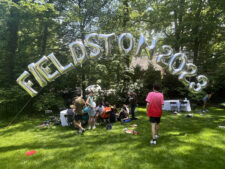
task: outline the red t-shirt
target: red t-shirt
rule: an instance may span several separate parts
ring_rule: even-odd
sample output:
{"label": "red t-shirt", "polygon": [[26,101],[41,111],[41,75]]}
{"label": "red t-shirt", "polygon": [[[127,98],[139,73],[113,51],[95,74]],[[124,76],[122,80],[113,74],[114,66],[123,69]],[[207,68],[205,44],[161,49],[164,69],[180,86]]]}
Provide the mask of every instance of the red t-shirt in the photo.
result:
{"label": "red t-shirt", "polygon": [[163,94],[159,92],[152,92],[148,93],[148,95],[146,99],[146,102],[150,103],[149,104],[147,111],[148,113],[149,118],[150,116],[153,117],[161,117],[162,113],[162,106],[164,103],[164,101]]}

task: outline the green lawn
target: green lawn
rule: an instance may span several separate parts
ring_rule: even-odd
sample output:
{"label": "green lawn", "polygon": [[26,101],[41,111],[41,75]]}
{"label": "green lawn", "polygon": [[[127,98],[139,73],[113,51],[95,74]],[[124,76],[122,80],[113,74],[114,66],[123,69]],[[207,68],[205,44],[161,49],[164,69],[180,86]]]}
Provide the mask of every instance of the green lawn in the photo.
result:
{"label": "green lawn", "polygon": [[[148,119],[143,108],[139,108],[137,113],[139,120],[134,122],[139,126],[135,128],[139,133],[137,136],[124,133],[123,129],[130,126],[133,122],[129,123],[122,125],[118,122],[114,124],[112,130],[107,131],[104,126],[98,127],[96,130],[88,131],[83,135],[78,135],[76,131],[70,128],[57,126],[53,126],[47,129],[41,129],[37,127],[43,120],[35,118],[22,121],[13,125],[8,128],[2,128],[2,123],[0,130],[0,169],[22,169],[27,168],[36,169],[56,169],[60,168],[67,169],[73,169],[78,168],[83,169],[88,168],[99,169],[103,168],[114,169],[149,169],[153,168],[158,169],[178,168],[187,169],[214,169],[225,168],[225,129],[217,127],[220,125],[225,125],[225,110],[211,106],[209,113],[202,115],[195,113],[193,118],[185,118],[184,114],[174,115],[168,112],[164,112],[161,122],[160,137],[156,146],[149,145],[150,135],[150,131]],[[25,153],[30,150],[37,150],[36,154],[26,157]]]}

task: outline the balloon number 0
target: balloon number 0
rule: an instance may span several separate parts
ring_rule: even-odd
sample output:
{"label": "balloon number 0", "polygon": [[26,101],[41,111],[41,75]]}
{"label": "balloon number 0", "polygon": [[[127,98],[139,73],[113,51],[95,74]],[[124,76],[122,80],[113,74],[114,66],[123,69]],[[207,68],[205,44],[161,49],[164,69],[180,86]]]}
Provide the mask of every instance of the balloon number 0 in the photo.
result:
{"label": "balloon number 0", "polygon": [[[169,71],[172,75],[179,75],[178,78],[184,85],[188,87],[189,91],[193,92],[194,93],[198,93],[202,91],[207,85],[208,83],[208,79],[207,77],[203,75],[199,75],[196,77],[197,81],[197,83],[195,82],[190,82],[187,78],[193,77],[197,75],[197,66],[192,63],[187,63],[187,58],[185,54],[183,53],[177,53],[173,55],[173,51],[171,47],[167,45],[162,46],[162,47],[165,52],[165,54],[162,54],[157,57],[157,63],[164,67],[167,67]],[[177,68],[175,67],[178,65],[179,65]],[[179,63],[176,62],[179,60]]]}

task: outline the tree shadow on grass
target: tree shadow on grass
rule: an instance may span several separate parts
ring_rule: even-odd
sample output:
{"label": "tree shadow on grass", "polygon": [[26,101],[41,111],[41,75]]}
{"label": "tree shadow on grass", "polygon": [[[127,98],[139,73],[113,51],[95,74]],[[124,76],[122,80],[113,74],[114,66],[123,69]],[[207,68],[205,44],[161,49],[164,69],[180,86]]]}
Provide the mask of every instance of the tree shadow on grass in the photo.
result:
{"label": "tree shadow on grass", "polygon": [[42,121],[40,119],[36,119],[34,120],[30,120],[22,121],[19,123],[17,123],[8,127],[3,127],[5,128],[0,129],[0,136],[9,136],[13,135],[17,132],[29,131],[33,131],[37,129],[38,127],[38,125],[42,124]]}
{"label": "tree shadow on grass", "polygon": [[[103,164],[104,168],[143,168],[151,166],[150,168],[200,168],[222,168],[224,157],[220,155],[225,154],[225,150],[212,145],[205,145],[197,143],[189,143],[184,141],[180,141],[175,135],[166,137],[173,137],[174,142],[166,143],[165,140],[156,146],[151,146],[141,139],[137,137],[126,137],[126,135],[118,139],[118,137],[115,133],[110,139],[106,137],[100,140],[96,139],[96,136],[87,136],[90,137],[75,145],[70,142],[56,141],[55,144],[49,143],[45,144],[46,149],[43,149],[43,145],[39,143],[34,145],[32,144],[17,146],[5,147],[5,149],[0,148],[0,152],[8,150],[14,151],[20,149],[36,149],[37,153],[31,157],[27,157],[31,161],[38,162],[38,165],[32,167],[35,168],[64,168],[73,168],[77,166],[79,168],[93,168],[97,166],[95,162]],[[54,158],[48,158],[55,154],[48,151],[51,149],[57,149],[56,153]],[[23,168],[23,164],[18,163],[18,167]],[[28,163],[28,168],[31,167],[32,163]],[[6,161],[8,159],[6,158],[1,159]],[[132,162],[130,157],[134,157]],[[109,163],[110,159],[113,163]],[[95,166],[90,167],[91,164]],[[115,157],[121,158],[120,160]],[[76,165],[77,162],[79,166]]]}
{"label": "tree shadow on grass", "polygon": [[[225,144],[222,139],[219,143],[222,145],[207,143],[207,140],[201,141],[201,134],[207,130],[220,131],[222,136],[225,132],[216,128],[215,120],[221,119],[214,114],[210,114],[210,116],[195,116],[192,118],[185,118],[182,116],[174,116],[168,113],[163,115],[161,126],[160,137],[156,146],[149,145],[150,135],[150,125],[145,114],[138,113],[139,120],[120,126],[119,123],[113,124],[113,129],[110,131],[106,131],[104,126],[94,131],[88,131],[83,135],[77,135],[75,131],[62,127],[50,128],[46,130],[37,130],[37,129],[30,131],[40,136],[28,144],[14,145],[0,147],[0,153],[13,153],[13,151],[21,153],[15,156],[13,164],[5,164],[9,157],[2,157],[3,164],[1,168],[7,168],[7,165],[13,166],[14,168],[100,168],[174,168],[223,168],[224,154],[224,149],[220,147]],[[124,133],[123,129],[134,123],[139,125],[135,128],[139,133],[137,136]],[[20,157],[25,156],[25,150],[37,150],[36,154],[25,159]],[[23,132],[28,126],[24,122],[24,129],[21,128]],[[209,139],[214,139],[214,136],[210,136]],[[19,127],[14,132],[19,132]],[[22,161],[27,164],[25,167]],[[13,129],[10,131],[13,135]]]}

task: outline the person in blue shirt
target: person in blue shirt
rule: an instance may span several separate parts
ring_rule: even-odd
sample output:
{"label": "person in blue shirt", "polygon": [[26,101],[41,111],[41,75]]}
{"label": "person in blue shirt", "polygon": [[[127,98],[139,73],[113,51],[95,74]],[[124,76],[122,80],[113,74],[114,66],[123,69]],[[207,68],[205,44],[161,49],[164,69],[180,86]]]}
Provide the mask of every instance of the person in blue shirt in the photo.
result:
{"label": "person in blue shirt", "polygon": [[203,98],[202,101],[203,99],[203,108],[202,106],[203,112],[208,112],[208,110],[206,108],[208,100],[212,97],[213,93],[208,93],[210,94],[206,94]]}
{"label": "person in blue shirt", "polygon": [[88,126],[89,131],[91,128],[93,129],[97,128],[95,126],[95,117],[94,119],[95,115],[95,109],[96,105],[94,105],[93,96],[94,95],[93,91],[90,91],[90,92],[86,101],[86,105],[88,106],[88,113],[89,117]]}

